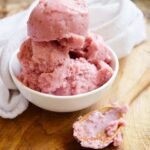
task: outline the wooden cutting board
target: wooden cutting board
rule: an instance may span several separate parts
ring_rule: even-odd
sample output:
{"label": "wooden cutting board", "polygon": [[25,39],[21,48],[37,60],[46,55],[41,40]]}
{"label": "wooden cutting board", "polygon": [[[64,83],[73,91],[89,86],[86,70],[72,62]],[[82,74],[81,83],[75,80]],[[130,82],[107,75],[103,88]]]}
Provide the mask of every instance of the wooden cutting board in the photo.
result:
{"label": "wooden cutting board", "polygon": [[[142,1],[143,3],[136,1],[143,10],[145,12],[147,29],[148,38],[147,42],[145,42],[133,49],[132,53],[128,56],[120,60],[120,68],[118,77],[112,87],[109,91],[100,101],[100,102],[88,109],[73,113],[55,113],[46,111],[36,107],[30,104],[28,110],[14,120],[0,119],[0,150],[12,150],[16,149],[25,150],[78,150],[82,149],[78,143],[73,139],[72,134],[72,124],[76,119],[80,115],[84,114],[96,108],[99,108],[105,105],[111,100],[113,99],[121,102],[130,103],[130,109],[126,117],[128,125],[124,130],[124,140],[122,144],[119,148],[115,148],[111,146],[104,150],[150,150],[150,10],[149,12],[150,5],[150,1]],[[10,12],[7,9],[3,15],[5,15]],[[28,4],[24,7],[26,8]]]}

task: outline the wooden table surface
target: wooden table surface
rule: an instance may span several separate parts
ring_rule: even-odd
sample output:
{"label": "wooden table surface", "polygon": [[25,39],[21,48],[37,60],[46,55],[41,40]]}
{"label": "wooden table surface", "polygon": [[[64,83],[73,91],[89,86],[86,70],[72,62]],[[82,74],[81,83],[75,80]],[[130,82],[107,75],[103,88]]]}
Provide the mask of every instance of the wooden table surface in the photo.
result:
{"label": "wooden table surface", "polygon": [[[127,57],[120,60],[120,68],[118,77],[112,87],[109,91],[105,96],[101,98],[100,102],[90,108],[80,111],[73,113],[55,113],[46,111],[36,107],[31,104],[27,110],[20,116],[13,120],[9,120],[0,118],[0,150],[12,150],[16,149],[25,150],[78,150],[82,149],[78,143],[73,139],[72,134],[72,124],[78,116],[96,108],[99,108],[107,104],[110,100],[115,99],[122,102],[130,103],[130,108],[128,113],[126,119],[128,123],[127,127],[123,130],[124,136],[124,140],[122,144],[119,148],[115,148],[110,146],[104,150],[150,150],[150,10],[150,0],[136,0],[136,2],[141,8],[144,12],[146,20],[148,40],[140,45],[133,49],[132,53]],[[0,0],[0,16],[3,17],[17,12],[27,7],[32,0],[21,1],[17,0]],[[18,3],[14,2],[18,1]]]}

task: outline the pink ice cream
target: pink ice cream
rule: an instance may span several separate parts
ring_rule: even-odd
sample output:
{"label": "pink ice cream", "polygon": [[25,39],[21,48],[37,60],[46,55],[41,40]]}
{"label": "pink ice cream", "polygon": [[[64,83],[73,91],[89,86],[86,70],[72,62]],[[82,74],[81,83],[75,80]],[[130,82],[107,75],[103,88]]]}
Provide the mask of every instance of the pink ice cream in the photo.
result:
{"label": "pink ice cream", "polygon": [[[127,114],[128,107],[126,106],[122,106],[118,107],[115,107],[105,112],[97,111],[99,110],[91,112],[88,116],[80,117],[78,122],[77,120],[73,125],[74,132],[73,133],[74,137],[82,144],[80,145],[87,148],[100,149],[104,148],[106,147],[113,142],[114,146],[119,146],[122,142],[122,135],[121,130],[118,130],[118,128],[126,126],[125,125],[125,121],[123,117],[126,112]],[[114,134],[116,133],[117,131],[117,134]]]}
{"label": "pink ice cream", "polygon": [[85,36],[87,35],[88,27],[88,10],[86,4],[83,0],[40,0],[40,3],[36,6],[32,12],[28,21],[28,33],[31,38],[35,41],[49,41],[54,40],[61,39],[65,37],[73,36],[74,34],[78,36]]}
{"label": "pink ice cream", "polygon": [[18,78],[27,86],[35,90],[46,93],[50,94],[59,95],[74,95],[88,92],[93,90],[99,87],[108,81],[111,77],[113,73],[112,67],[100,58],[96,61],[99,61],[100,67],[98,67],[93,63],[89,62],[86,58],[86,56],[82,57],[78,54],[78,51],[83,51],[85,50],[71,51],[67,50],[62,47],[61,44],[54,41],[50,42],[35,42],[28,38],[22,45],[18,54],[18,57],[22,66],[22,71]]}
{"label": "pink ice cream", "polygon": [[18,54],[18,58],[20,62],[22,70],[18,77],[21,82],[30,88],[37,91],[49,94],[65,96],[70,95],[75,95],[88,92],[96,89],[106,83],[111,77],[113,73],[112,65],[113,63],[110,52],[102,39],[99,35],[88,33],[88,10],[86,4],[83,0],[40,0],[39,4],[35,8],[32,12],[29,18],[28,23],[28,33],[29,37],[21,46],[20,51]]}

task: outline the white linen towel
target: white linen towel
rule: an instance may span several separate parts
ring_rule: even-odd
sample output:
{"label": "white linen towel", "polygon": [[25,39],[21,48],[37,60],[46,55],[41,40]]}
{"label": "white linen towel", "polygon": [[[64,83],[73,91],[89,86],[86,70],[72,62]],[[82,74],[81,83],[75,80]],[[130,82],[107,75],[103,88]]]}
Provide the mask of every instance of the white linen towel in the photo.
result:
{"label": "white linen towel", "polygon": [[[143,15],[141,11],[129,0],[87,0],[90,16],[90,31],[98,33],[103,37],[106,42],[116,53],[119,58],[123,57],[129,54],[134,46],[145,40],[146,38]],[[17,89],[10,76],[9,71],[8,65],[12,55],[19,47],[24,39],[27,35],[26,28],[26,23],[28,19],[29,15],[32,10],[37,4],[39,0],[36,0],[31,6],[30,8],[22,12],[7,18],[0,20],[0,49],[1,53],[0,62],[0,117],[7,118],[14,118],[20,114],[27,109],[28,105],[28,101],[23,97]]]}

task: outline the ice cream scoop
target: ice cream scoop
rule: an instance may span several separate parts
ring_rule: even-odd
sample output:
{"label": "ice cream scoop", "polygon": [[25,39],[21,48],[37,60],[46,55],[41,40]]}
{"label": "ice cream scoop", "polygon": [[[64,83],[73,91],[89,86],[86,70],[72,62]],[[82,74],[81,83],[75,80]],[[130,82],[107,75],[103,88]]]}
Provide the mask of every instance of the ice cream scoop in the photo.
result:
{"label": "ice cream scoop", "polygon": [[89,18],[88,17],[88,9],[84,0],[40,0],[39,4],[35,7],[30,16],[28,22],[28,35],[35,41],[50,41],[67,37],[69,37],[69,35],[73,36],[74,35],[83,36],[87,35],[88,31]]}
{"label": "ice cream scoop", "polygon": [[73,130],[74,128],[73,135],[80,143],[82,147],[97,149],[101,149],[106,147],[110,144],[113,143],[114,146],[118,146],[122,142],[122,138],[121,127],[124,127],[125,125],[124,114],[127,113],[128,108],[125,104],[124,106],[107,106],[99,110],[96,110],[89,113],[79,118],[73,125]]}

